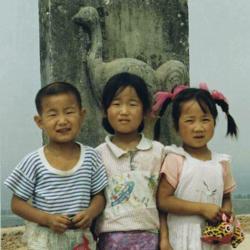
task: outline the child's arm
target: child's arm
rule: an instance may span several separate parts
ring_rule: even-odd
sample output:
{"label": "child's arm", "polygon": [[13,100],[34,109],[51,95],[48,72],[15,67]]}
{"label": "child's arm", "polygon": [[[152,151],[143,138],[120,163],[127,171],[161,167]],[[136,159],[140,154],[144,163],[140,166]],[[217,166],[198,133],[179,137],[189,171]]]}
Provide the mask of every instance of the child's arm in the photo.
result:
{"label": "child's arm", "polygon": [[225,215],[231,216],[232,212],[232,208],[233,210],[232,206],[231,193],[227,193],[223,195],[223,199],[222,204],[221,212],[227,214]]}
{"label": "child's arm", "polygon": [[173,249],[170,244],[169,239],[168,228],[167,221],[167,217],[166,213],[164,213],[160,212],[160,250],[173,250]]}
{"label": "child's arm", "polygon": [[91,200],[90,205],[86,210],[80,212],[74,217],[72,221],[75,225],[77,227],[81,228],[85,228],[90,227],[93,220],[95,218],[104,210],[105,204],[106,203],[103,191],[99,192],[100,193],[95,194]]}
{"label": "child's arm", "polygon": [[70,221],[68,217],[64,215],[55,215],[47,213],[34,207],[26,201],[22,199],[15,195],[13,195],[11,203],[11,207],[13,212],[26,220],[34,222],[42,226],[45,226],[50,228],[54,231],[59,233],[63,233],[68,227],[70,223]]}
{"label": "child's arm", "polygon": [[234,189],[236,186],[235,180],[234,180],[231,169],[230,165],[230,161],[222,161],[223,171],[224,189],[224,193],[222,201],[222,207],[221,212],[224,213],[230,217],[233,209],[231,197],[231,193]]}
{"label": "child's arm", "polygon": [[165,212],[167,212],[184,215],[199,215],[213,222],[220,220],[221,216],[220,207],[214,204],[207,203],[193,202],[177,198],[173,195],[175,190],[167,180],[164,174],[163,174],[161,178],[158,190],[157,199],[159,209]]}

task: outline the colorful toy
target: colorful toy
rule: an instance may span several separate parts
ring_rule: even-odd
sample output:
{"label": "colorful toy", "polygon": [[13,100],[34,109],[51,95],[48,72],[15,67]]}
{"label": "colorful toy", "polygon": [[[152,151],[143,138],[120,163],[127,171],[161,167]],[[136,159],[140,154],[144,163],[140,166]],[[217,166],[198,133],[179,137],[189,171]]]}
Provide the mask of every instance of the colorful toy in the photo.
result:
{"label": "colorful toy", "polygon": [[222,222],[217,225],[213,226],[214,225],[207,225],[204,229],[202,233],[201,240],[206,243],[211,244],[231,244],[235,249],[244,239],[244,234],[240,226],[240,224],[238,220],[232,217],[232,215],[229,219],[224,213],[222,216]]}

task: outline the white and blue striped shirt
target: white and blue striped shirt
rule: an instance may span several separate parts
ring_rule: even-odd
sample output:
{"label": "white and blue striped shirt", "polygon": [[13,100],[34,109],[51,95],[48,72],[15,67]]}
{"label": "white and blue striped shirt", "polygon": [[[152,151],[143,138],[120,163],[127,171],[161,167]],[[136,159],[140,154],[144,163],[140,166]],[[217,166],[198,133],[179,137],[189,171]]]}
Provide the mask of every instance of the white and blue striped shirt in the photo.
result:
{"label": "white and blue striped shirt", "polygon": [[104,166],[100,157],[97,152],[93,148],[79,144],[81,148],[80,158],[76,165],[71,169],[67,171],[64,171],[53,168],[46,159],[44,153],[44,147],[41,148],[29,154],[19,163],[10,176],[6,179],[5,184],[7,186],[12,190],[15,195],[26,201],[32,198],[32,203],[34,207],[52,214],[75,214],[89,207],[91,197],[104,189],[108,182]]}

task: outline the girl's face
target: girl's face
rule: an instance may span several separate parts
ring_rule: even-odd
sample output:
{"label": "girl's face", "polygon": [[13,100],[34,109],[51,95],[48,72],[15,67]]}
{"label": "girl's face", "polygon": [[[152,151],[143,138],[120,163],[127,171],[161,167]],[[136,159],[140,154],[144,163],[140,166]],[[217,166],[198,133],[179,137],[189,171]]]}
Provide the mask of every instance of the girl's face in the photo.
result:
{"label": "girl's face", "polygon": [[183,147],[188,151],[189,148],[196,149],[202,149],[207,148],[207,144],[213,136],[214,132],[215,122],[213,117],[207,108],[207,113],[204,113],[200,106],[198,102],[194,100],[190,100],[181,104],[181,113],[179,119],[179,128],[178,132],[183,142]]}
{"label": "girl's face", "polygon": [[144,115],[143,112],[143,105],[134,88],[130,86],[127,86],[121,91],[118,90],[111,103],[107,110],[107,118],[110,124],[115,131],[115,135],[124,134],[129,135],[138,133],[137,130],[143,120]]}

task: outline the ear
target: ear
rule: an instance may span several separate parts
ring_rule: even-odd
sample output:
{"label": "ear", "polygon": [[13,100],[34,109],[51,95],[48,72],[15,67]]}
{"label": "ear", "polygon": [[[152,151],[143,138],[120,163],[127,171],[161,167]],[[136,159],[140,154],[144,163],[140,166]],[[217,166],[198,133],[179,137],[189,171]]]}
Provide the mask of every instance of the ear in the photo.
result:
{"label": "ear", "polygon": [[41,129],[43,129],[42,123],[42,119],[40,115],[35,115],[34,118],[34,120],[37,126]]}
{"label": "ear", "polygon": [[86,109],[84,108],[82,108],[80,112],[81,123],[83,123],[83,122],[85,118],[86,113]]}

